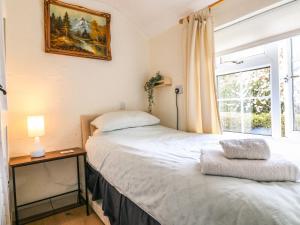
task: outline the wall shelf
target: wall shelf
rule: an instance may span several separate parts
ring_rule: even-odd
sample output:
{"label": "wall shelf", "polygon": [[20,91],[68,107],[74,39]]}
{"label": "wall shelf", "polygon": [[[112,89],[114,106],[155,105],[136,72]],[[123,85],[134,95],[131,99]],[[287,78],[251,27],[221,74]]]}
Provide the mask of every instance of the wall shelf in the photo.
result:
{"label": "wall shelf", "polygon": [[168,86],[171,86],[172,84],[172,79],[170,77],[164,76],[162,80],[157,83],[159,84],[154,87],[157,88],[164,87]]}

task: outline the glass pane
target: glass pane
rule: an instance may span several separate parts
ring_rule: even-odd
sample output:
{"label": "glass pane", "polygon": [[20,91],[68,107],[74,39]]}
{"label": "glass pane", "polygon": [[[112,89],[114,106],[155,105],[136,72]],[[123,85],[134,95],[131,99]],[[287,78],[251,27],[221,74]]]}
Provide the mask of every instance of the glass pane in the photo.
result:
{"label": "glass pane", "polygon": [[293,81],[293,89],[294,95],[293,93],[294,105],[294,130],[296,131],[300,131],[300,78],[295,78]]}
{"label": "glass pane", "polygon": [[247,71],[218,76],[217,79],[218,87],[219,109],[221,117],[222,126],[224,131],[238,132],[265,135],[271,135],[271,102],[270,67],[266,67]]}
{"label": "glass pane", "polygon": [[270,96],[271,92],[270,77],[270,67],[269,67],[261,69],[248,71],[243,73],[243,84],[244,96],[249,97],[265,97]]}
{"label": "glass pane", "polygon": [[244,103],[244,117],[243,115],[244,131],[246,133],[264,135],[270,135],[272,134],[271,123],[271,98],[267,98],[265,99],[256,99],[246,100]]}
{"label": "glass pane", "polygon": [[241,132],[241,102],[239,101],[232,101],[228,100],[230,101],[220,101],[219,104],[220,115],[223,129],[224,131],[235,132]]}
{"label": "glass pane", "polygon": [[220,112],[235,112],[240,113],[241,111],[241,102],[239,101],[235,101],[229,100],[227,101],[220,101],[219,104],[219,108]]}
{"label": "glass pane", "polygon": [[230,74],[226,75],[218,76],[218,95],[220,99],[234,98],[239,97],[240,93],[240,87],[239,74]]}
{"label": "glass pane", "polygon": [[241,125],[241,114],[239,113],[222,113],[221,111],[220,115],[221,119],[221,123],[223,130],[223,131],[230,132],[236,132],[240,133],[242,132]]}

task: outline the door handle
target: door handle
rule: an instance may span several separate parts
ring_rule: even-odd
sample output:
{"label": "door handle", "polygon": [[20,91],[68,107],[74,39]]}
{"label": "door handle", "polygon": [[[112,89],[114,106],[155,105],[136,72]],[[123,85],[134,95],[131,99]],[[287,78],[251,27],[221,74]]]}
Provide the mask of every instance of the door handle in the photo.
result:
{"label": "door handle", "polygon": [[1,84],[0,86],[0,90],[3,94],[4,95],[8,94],[7,93],[7,92],[4,88],[3,90],[3,86]]}
{"label": "door handle", "polygon": [[291,76],[291,78],[299,78],[300,76],[300,75],[295,75]]}
{"label": "door handle", "polygon": [[300,76],[300,75],[294,75],[290,76],[288,75],[282,79],[286,82],[287,82],[291,79],[299,78]]}

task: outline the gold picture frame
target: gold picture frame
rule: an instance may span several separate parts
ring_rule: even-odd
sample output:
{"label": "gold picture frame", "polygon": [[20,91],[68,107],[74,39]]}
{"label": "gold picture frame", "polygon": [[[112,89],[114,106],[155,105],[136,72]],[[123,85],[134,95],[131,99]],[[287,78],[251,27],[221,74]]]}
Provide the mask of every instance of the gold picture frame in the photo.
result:
{"label": "gold picture frame", "polygon": [[110,27],[111,15],[107,13],[96,11],[79,6],[62,2],[57,0],[44,0],[44,11],[45,19],[44,17],[45,37],[45,51],[49,53],[59,54],[80,57],[91,58],[103,60],[112,60],[110,43],[111,41]]}

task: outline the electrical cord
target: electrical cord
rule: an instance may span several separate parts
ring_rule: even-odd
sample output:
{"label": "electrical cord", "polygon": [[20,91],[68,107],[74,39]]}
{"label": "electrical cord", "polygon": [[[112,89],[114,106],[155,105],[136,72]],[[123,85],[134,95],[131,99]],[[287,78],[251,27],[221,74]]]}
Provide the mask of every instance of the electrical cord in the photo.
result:
{"label": "electrical cord", "polygon": [[179,129],[179,115],[178,104],[178,100],[179,88],[175,88],[176,100],[176,127],[178,131]]}

